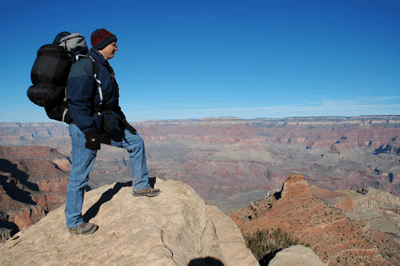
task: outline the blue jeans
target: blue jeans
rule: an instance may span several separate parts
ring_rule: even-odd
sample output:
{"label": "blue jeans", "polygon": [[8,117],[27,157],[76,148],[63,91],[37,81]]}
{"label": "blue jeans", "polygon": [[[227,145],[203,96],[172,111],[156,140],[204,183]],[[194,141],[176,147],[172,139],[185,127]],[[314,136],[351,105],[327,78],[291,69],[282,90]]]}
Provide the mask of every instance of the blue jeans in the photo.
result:
{"label": "blue jeans", "polygon": [[[89,174],[92,168],[97,154],[97,150],[90,150],[85,147],[86,138],[83,132],[75,125],[72,124],[68,126],[71,139],[72,149],[72,167],[67,190],[65,212],[67,228],[72,228],[84,223],[83,218],[81,214],[85,189],[89,179]],[[145,153],[144,142],[140,135],[135,135],[126,130],[117,130],[111,133],[105,133],[102,143],[126,149],[129,155],[132,170],[133,190],[138,191],[150,187]]]}

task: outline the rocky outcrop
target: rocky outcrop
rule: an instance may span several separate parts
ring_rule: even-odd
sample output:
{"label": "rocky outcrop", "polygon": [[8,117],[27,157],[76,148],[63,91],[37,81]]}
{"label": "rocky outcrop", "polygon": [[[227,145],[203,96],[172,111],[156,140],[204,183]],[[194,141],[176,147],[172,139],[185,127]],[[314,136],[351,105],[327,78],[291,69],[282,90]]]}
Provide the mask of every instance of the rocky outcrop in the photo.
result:
{"label": "rocky outcrop", "polygon": [[[11,236],[20,230],[37,222],[48,212],[62,205],[65,201],[65,197],[68,181],[70,167],[70,163],[66,156],[59,153],[56,150],[45,147],[0,147],[0,212],[5,215],[1,220],[0,227],[7,231]],[[3,234],[3,240],[9,234]]]}
{"label": "rocky outcrop", "polygon": [[[272,230],[277,228],[291,236],[299,239],[299,243],[305,246],[309,246],[324,264],[329,265],[398,265],[400,261],[400,246],[392,235],[385,234],[357,220],[350,219],[338,206],[355,211],[356,204],[351,201],[353,193],[346,199],[342,196],[341,200],[327,204],[314,195],[315,188],[309,188],[303,175],[290,175],[285,182],[280,193],[275,193],[256,202],[251,203],[249,207],[236,210],[231,213],[231,217],[244,234],[251,233],[260,229]],[[360,194],[365,202],[371,202],[368,197]],[[328,191],[321,191],[320,195],[325,195]]]}
{"label": "rocky outcrop", "polygon": [[[0,160],[2,161],[1,170],[2,171],[11,173],[13,177],[17,178],[31,189],[44,191],[54,187],[54,192],[65,193],[66,191],[66,182],[61,182],[61,180],[68,179],[71,166],[70,158],[63,154],[59,153],[57,149],[39,146],[15,147],[0,146]],[[49,186],[45,184],[55,181],[56,182]],[[42,189],[38,187],[42,185]]]}
{"label": "rocky outcrop", "polygon": [[[45,209],[36,202],[33,197],[31,199],[30,194],[36,193],[30,190],[25,186],[20,183],[18,179],[11,177],[11,174],[2,172],[0,175],[0,214],[1,212],[0,227],[3,231],[8,233],[3,233],[2,239],[9,237],[16,233],[18,230],[22,230],[24,227],[29,226],[35,223],[45,216]],[[47,206],[49,201],[45,200],[42,203]],[[47,193],[42,193],[45,198]]]}
{"label": "rocky outcrop", "polygon": [[312,250],[301,245],[296,245],[288,248],[284,249],[276,254],[274,258],[270,261],[269,266],[294,266],[292,265],[301,266],[326,266]]}
{"label": "rocky outcrop", "polygon": [[23,209],[19,209],[14,212],[9,213],[8,221],[17,225],[19,230],[22,230],[23,228],[31,226],[31,225],[36,223],[45,216],[45,212],[40,206],[36,206],[28,205],[24,208]]}
{"label": "rocky outcrop", "polygon": [[216,265],[259,265],[254,257],[246,247],[240,232],[234,223],[229,218],[214,207],[205,205],[205,203],[193,189],[179,181],[165,181],[158,180],[156,184],[163,192],[155,198],[139,197],[135,198],[131,194],[132,189],[130,183],[118,183],[93,190],[86,194],[84,205],[84,218],[99,225],[98,231],[89,236],[70,236],[65,227],[64,208],[59,208],[51,212],[44,218],[34,225],[21,231],[11,239],[0,246],[0,265],[58,265],[62,263],[72,265]]}
{"label": "rocky outcrop", "polygon": [[349,219],[362,221],[367,225],[374,229],[383,233],[387,233],[400,239],[400,230],[399,226],[400,222],[400,210],[399,197],[385,191],[369,187],[358,190],[357,192],[353,191],[343,190],[331,191],[313,186],[311,189],[312,194],[324,201],[329,206],[341,209]]}
{"label": "rocky outcrop", "polygon": [[60,194],[60,193],[48,191],[41,192],[32,191],[31,194],[31,199],[47,213],[48,212],[57,208],[63,204],[65,203],[66,198],[65,193]]}
{"label": "rocky outcrop", "polygon": [[329,206],[341,209],[345,213],[348,218],[355,220],[367,220],[383,216],[376,201],[362,194],[355,192],[356,191],[344,190],[330,191],[326,189],[323,189],[313,186],[311,190],[313,194],[324,202]]}
{"label": "rocky outcrop", "polygon": [[[358,117],[306,117],[275,119],[262,118],[256,119],[225,118],[136,122],[134,126],[145,140],[149,171],[152,176],[158,176],[164,179],[180,180],[192,186],[201,197],[208,202],[216,205],[227,214],[239,206],[245,206],[261,197],[269,190],[281,188],[282,184],[290,173],[297,173],[306,176],[308,184],[331,190],[356,190],[369,186],[400,195],[400,167],[398,163],[398,147],[400,147],[400,116],[362,116]],[[21,176],[28,180],[27,187],[33,191],[49,191],[62,195],[66,188],[71,159],[70,154],[70,140],[67,129],[60,123],[0,123],[0,142],[4,145],[26,145],[17,150],[25,156],[12,164],[19,170],[29,169],[29,173]],[[126,151],[104,146],[99,152],[90,176],[89,185],[94,188],[115,182],[128,180],[130,175],[130,163]],[[42,203],[48,199],[59,201],[53,194],[46,197],[37,193],[35,200],[42,206],[52,206]],[[40,150],[28,147],[33,144],[52,147],[46,151],[44,147]],[[12,155],[17,149],[6,148],[4,154]],[[39,158],[47,160],[38,163]]]}
{"label": "rocky outcrop", "polygon": [[399,197],[392,194],[386,191],[381,190],[373,188],[374,187],[366,187],[368,188],[363,188],[357,191],[360,193],[372,199],[377,203],[380,208],[389,209],[400,210],[400,201]]}
{"label": "rocky outcrop", "polygon": [[[279,188],[289,173],[304,174],[310,184],[331,190],[346,189],[356,190],[370,186],[400,195],[400,168],[396,165],[400,143],[400,116],[360,116],[358,117],[303,117],[276,119],[262,118],[254,119],[224,118],[153,121],[140,122],[133,124],[147,144],[149,172],[153,175],[168,179],[181,180],[188,183],[206,200],[210,202],[225,201],[231,197],[242,198],[255,190],[259,192]],[[64,124],[58,123],[0,123],[0,140],[3,145],[38,145],[54,147],[58,153],[68,156],[70,149],[70,139]],[[97,187],[117,181],[124,181],[129,174],[125,169],[129,168],[129,159],[125,151],[116,151],[103,146],[91,173],[90,187]],[[63,172],[69,171],[70,161],[61,159],[40,167],[47,170],[55,165]],[[38,185],[49,188],[56,184],[49,181]],[[248,204],[247,200],[241,206]],[[226,209],[227,214],[232,209]],[[25,159],[24,164],[30,163]],[[258,199],[253,197],[250,201]]]}
{"label": "rocky outcrop", "polygon": [[303,175],[291,174],[283,184],[281,192],[281,197],[285,199],[294,198],[299,198],[305,195],[310,192],[309,186],[307,181],[305,180]]}
{"label": "rocky outcrop", "polygon": [[249,255],[249,251],[247,248],[243,248],[243,237],[240,230],[232,220],[226,215],[220,211],[217,207],[208,205],[206,208],[208,214],[211,218],[215,226],[218,240],[222,252],[226,261],[226,265],[258,265],[254,257]]}

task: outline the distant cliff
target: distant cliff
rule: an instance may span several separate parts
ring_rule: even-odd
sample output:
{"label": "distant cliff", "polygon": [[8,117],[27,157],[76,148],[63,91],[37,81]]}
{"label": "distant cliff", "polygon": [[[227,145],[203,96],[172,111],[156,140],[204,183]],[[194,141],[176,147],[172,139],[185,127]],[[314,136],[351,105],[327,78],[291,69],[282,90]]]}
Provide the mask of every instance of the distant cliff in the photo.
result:
{"label": "distant cliff", "polygon": [[[276,137],[291,142],[301,141],[295,138],[304,138],[309,141],[317,140],[314,136],[310,136],[307,132],[312,132],[319,128],[332,128],[337,129],[318,136],[324,140],[324,136],[330,135],[340,141],[342,136],[352,132],[358,128],[365,130],[377,130],[398,129],[400,126],[400,116],[359,116],[355,117],[299,117],[276,119],[267,118],[249,119],[232,118],[228,117],[220,118],[189,119],[177,120],[151,120],[134,124],[142,130],[144,136],[149,137],[166,137],[174,134],[200,136],[227,136],[237,138],[248,138],[252,136],[261,136]],[[0,125],[0,142],[3,145],[26,145],[31,142],[45,140],[60,136],[69,137],[67,131],[65,124],[56,122],[52,123],[22,123],[2,122]],[[366,141],[370,136],[364,133],[357,137],[363,137]],[[282,135],[283,131],[277,130],[270,131],[273,129],[291,129]],[[384,139],[384,141],[395,141],[392,136]],[[349,136],[355,137],[353,133]],[[345,130],[337,130],[343,128]]]}
{"label": "distant cliff", "polygon": [[37,222],[48,212],[64,204],[69,174],[71,167],[69,158],[57,152],[56,150],[45,147],[0,147],[0,226],[2,232],[0,240],[6,239],[20,230]]}
{"label": "distant cliff", "polygon": [[[312,245],[313,251],[324,261],[336,265],[354,258],[377,263],[398,262],[400,230],[397,225],[400,221],[398,206],[400,191],[399,143],[400,129],[399,116],[362,117],[322,117],[244,120],[236,118],[221,118],[194,120],[150,121],[133,124],[145,141],[150,175],[159,177],[164,180],[180,180],[189,185],[210,205],[215,205],[226,214],[237,208],[248,206],[240,217],[231,216],[246,225],[242,228],[257,229],[257,222],[290,229]],[[3,144],[11,145],[0,149],[1,202],[0,219],[3,226],[15,232],[38,221],[50,210],[62,204],[70,168],[70,142],[67,129],[59,123],[24,124],[20,123],[1,123],[0,137]],[[91,173],[90,185],[94,188],[117,182],[127,182],[130,178],[130,163],[125,151],[103,145]],[[10,237],[10,231],[0,230],[0,236]],[[311,244],[325,238],[330,241],[320,244]],[[272,191],[277,189],[281,192],[279,200]],[[291,174],[295,174],[293,178],[286,180]]]}
{"label": "distant cliff", "polygon": [[[221,118],[153,121],[139,122],[133,124],[145,141],[150,176],[157,176],[165,180],[181,180],[193,187],[200,196],[209,203],[217,206],[227,214],[236,208],[245,206],[261,197],[268,191],[279,188],[288,176],[294,173],[304,175],[311,185],[330,190],[357,190],[371,186],[400,196],[400,168],[398,162],[400,158],[400,116],[360,116],[358,117],[299,117],[279,119],[257,118],[259,119]],[[68,129],[60,123],[0,123],[0,137],[1,145],[25,147],[36,145],[49,147],[68,158],[71,150]],[[126,181],[130,179],[130,162],[126,151],[103,145],[92,170],[89,185],[94,188],[118,181]]]}
{"label": "distant cliff", "polygon": [[67,130],[63,124],[55,122],[53,123],[34,123],[4,122],[0,124],[0,141],[1,145],[13,145],[24,146],[28,145],[33,142],[38,141],[45,140],[64,135]]}

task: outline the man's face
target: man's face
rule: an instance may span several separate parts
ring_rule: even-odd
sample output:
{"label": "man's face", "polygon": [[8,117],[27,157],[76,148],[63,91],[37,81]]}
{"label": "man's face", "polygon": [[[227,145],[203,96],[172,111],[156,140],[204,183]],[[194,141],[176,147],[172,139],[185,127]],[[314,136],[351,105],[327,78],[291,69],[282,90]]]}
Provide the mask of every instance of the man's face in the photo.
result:
{"label": "man's face", "polygon": [[99,51],[103,56],[106,60],[108,60],[114,57],[116,51],[118,51],[118,48],[116,42],[113,42],[111,43],[101,50],[99,50]]}

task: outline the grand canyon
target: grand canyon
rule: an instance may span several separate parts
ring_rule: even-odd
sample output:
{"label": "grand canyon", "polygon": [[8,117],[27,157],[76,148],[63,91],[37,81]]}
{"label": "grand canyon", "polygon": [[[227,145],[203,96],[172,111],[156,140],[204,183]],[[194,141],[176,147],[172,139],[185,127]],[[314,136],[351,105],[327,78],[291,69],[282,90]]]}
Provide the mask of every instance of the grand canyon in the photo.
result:
{"label": "grand canyon", "polygon": [[[400,194],[400,116],[361,116],[357,117],[306,117],[275,119],[210,118],[206,119],[149,121],[132,124],[145,140],[149,174],[164,180],[179,180],[189,185],[210,205],[214,205],[233,218],[244,233],[261,225],[253,225],[256,220],[277,225],[278,218],[274,221],[267,221],[259,210],[256,219],[249,220],[249,216],[254,217],[255,204],[274,191],[280,190],[290,175],[303,176],[307,184],[306,199],[302,196],[297,197],[310,204],[319,200],[317,209],[334,208],[330,213],[342,222],[338,228],[343,232],[348,225],[358,232],[368,232],[369,242],[362,245],[371,245],[368,250],[374,250],[373,239],[385,239],[398,245],[400,235],[398,225],[389,230],[378,230],[383,219],[395,221],[400,211],[399,206],[376,206],[373,212],[381,214],[371,217],[359,214],[368,204],[358,198],[375,189],[397,198]],[[23,228],[36,222],[49,212],[63,204],[71,164],[70,141],[67,127],[60,123],[0,123],[0,200],[0,216],[3,240],[8,238]],[[103,145],[90,175],[89,190],[117,182],[130,181],[130,164],[126,151]],[[304,230],[300,232],[293,230],[293,224],[288,223],[285,228],[298,235],[310,244],[314,251],[323,261],[332,263],[344,259],[328,248],[316,248],[311,237],[306,237],[307,225],[303,223]],[[289,213],[282,199],[280,204],[270,202],[264,213]],[[389,249],[360,258],[365,262],[381,263],[378,257]],[[392,262],[397,263],[398,248],[391,251]],[[366,223],[372,231],[364,230],[361,222]],[[348,245],[345,240],[334,245]],[[353,210],[358,205],[359,212]]]}

